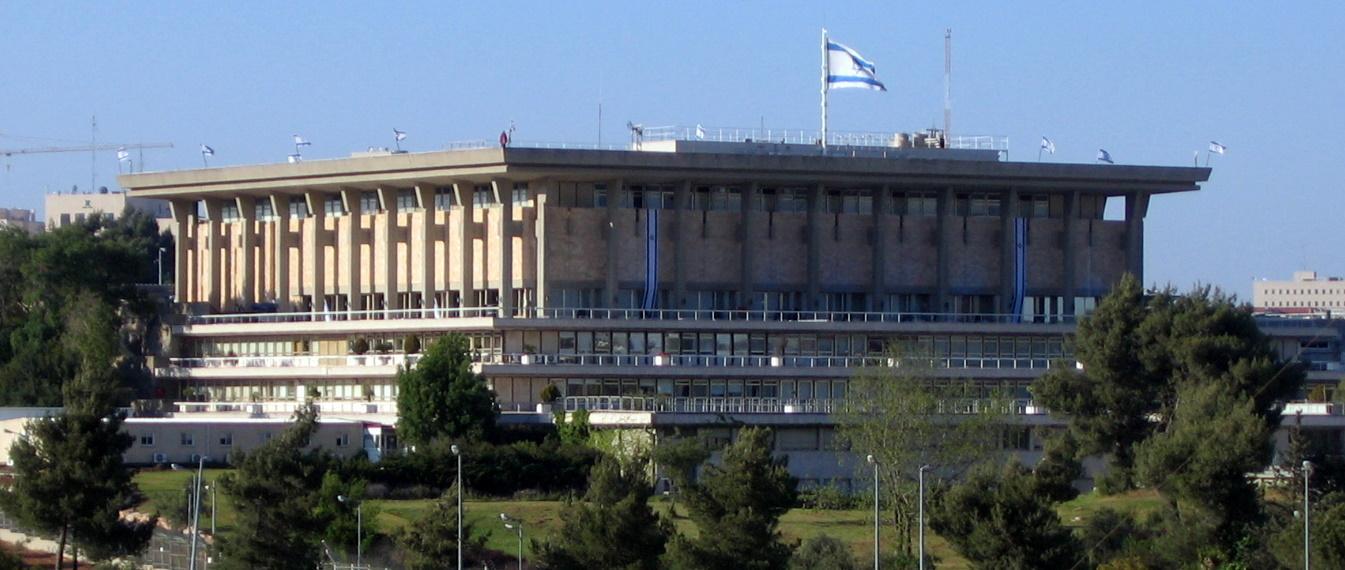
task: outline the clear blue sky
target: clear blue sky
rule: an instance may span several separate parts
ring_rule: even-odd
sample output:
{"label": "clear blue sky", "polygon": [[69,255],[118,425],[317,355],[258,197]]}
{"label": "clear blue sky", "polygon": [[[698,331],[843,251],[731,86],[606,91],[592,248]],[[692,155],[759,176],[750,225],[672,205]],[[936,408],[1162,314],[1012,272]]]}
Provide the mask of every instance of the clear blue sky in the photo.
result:
{"label": "clear blue sky", "polygon": [[[1187,165],[1215,139],[1229,147],[1227,156],[1215,157],[1213,178],[1200,193],[1154,199],[1148,220],[1147,280],[1187,286],[1200,280],[1248,296],[1253,277],[1286,277],[1299,267],[1345,275],[1345,205],[1340,170],[1345,145],[1344,2],[1173,2],[717,2],[510,2],[334,5],[323,3],[0,3],[0,148],[88,142],[90,117],[96,115],[100,142],[175,142],[175,149],[145,153],[150,170],[199,167],[198,144],[214,146],[216,165],[284,161],[294,132],[314,142],[306,157],[337,157],[372,145],[390,146],[392,127],[409,132],[408,150],[435,150],[454,140],[492,139],[513,119],[519,140],[597,142],[597,103],[604,105],[604,143],[626,140],[626,123],[817,128],[820,27],[874,61],[890,92],[834,91],[831,117],[833,130],[916,130],[942,122],[942,30],[954,29],[954,132],[1010,136],[1013,160],[1035,160],[1039,137],[1050,136],[1058,146],[1056,161],[1091,162],[1099,146],[1123,164]],[[90,156],[79,153],[13,157],[0,175],[0,205],[40,209],[43,191],[90,186]],[[114,187],[115,156],[98,156],[98,184]]]}

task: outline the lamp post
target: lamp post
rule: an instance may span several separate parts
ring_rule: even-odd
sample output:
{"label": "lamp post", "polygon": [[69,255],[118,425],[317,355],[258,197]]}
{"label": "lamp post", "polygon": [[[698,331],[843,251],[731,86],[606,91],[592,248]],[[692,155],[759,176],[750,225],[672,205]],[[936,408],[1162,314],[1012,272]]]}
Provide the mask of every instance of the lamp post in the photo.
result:
{"label": "lamp post", "polygon": [[455,476],[457,489],[457,570],[463,570],[463,539],[462,535],[463,507],[462,468],[462,459],[460,447],[456,444],[452,444],[450,450],[456,458],[457,464],[457,468]]}
{"label": "lamp post", "polygon": [[518,538],[518,569],[523,570],[524,561],[523,552],[523,539],[524,533],[522,521],[510,517],[505,513],[500,513],[500,517],[507,529],[516,530]]}
{"label": "lamp post", "polygon": [[163,286],[162,258],[167,248],[159,247],[158,250],[157,264],[158,272],[158,285]]}
{"label": "lamp post", "polygon": [[918,569],[925,570],[925,538],[924,505],[924,494],[925,490],[924,479],[924,473],[931,466],[927,465],[922,465],[918,471],[918,482],[919,486],[918,505],[918,554],[919,558]]}
{"label": "lamp post", "polygon": [[357,515],[357,560],[356,564],[357,568],[362,566],[362,503],[356,501],[351,498],[344,495],[338,495],[337,500],[343,503],[354,504]]}
{"label": "lamp post", "polygon": [[1305,460],[1302,464],[1303,470],[1304,487],[1303,502],[1303,526],[1304,570],[1310,570],[1310,507],[1309,484],[1312,465],[1310,461]]}
{"label": "lamp post", "polygon": [[199,519],[200,497],[202,484],[203,466],[207,457],[203,455],[198,458],[198,468],[194,486],[192,516],[192,534],[190,551],[189,570],[196,570],[197,558],[197,545],[199,537]]}
{"label": "lamp post", "polygon": [[212,510],[211,515],[211,532],[212,536],[216,536],[216,515],[217,509],[216,504],[217,496],[217,488],[218,484],[210,484],[205,486],[205,488],[210,494],[210,505]]}
{"label": "lamp post", "polygon": [[874,455],[870,454],[867,457],[867,462],[872,466],[873,470],[874,506],[874,548],[873,552],[874,560],[874,570],[879,570],[880,566],[880,514],[879,475],[878,464]]}

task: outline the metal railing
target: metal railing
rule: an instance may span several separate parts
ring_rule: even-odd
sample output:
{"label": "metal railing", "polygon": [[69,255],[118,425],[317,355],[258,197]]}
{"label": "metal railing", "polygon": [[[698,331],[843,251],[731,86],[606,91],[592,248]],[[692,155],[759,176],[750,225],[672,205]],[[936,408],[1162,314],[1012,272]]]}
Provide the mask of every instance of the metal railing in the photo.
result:
{"label": "metal railing", "polygon": [[[177,401],[172,403],[174,413],[244,413],[257,416],[270,415],[288,416],[307,403],[297,402],[292,399],[249,402],[220,400],[216,401]],[[317,400],[313,402],[320,414],[397,414],[397,404],[395,400]]]}
{"label": "metal railing", "polygon": [[187,317],[188,324],[285,323],[304,322],[329,322],[375,320],[474,318],[499,316],[499,306],[486,307],[398,309],[329,311],[232,313],[193,315]]}
{"label": "metal railing", "polygon": [[364,355],[326,356],[315,355],[243,356],[176,358],[168,359],[172,366],[183,368],[306,368],[333,367],[384,366],[413,366],[421,358],[420,354],[368,354]]}
{"label": "metal railing", "polygon": [[[749,142],[808,145],[816,145],[821,139],[821,131],[806,129],[778,129],[692,126],[652,126],[643,128],[641,142],[676,141],[702,141],[738,143]],[[895,148],[899,136],[911,134],[892,132],[828,131],[828,145],[883,148]],[[1008,151],[1009,146],[1008,137],[992,135],[949,136],[948,147],[954,149],[970,149]]]}
{"label": "metal railing", "polygon": [[[563,410],[570,412],[581,410],[598,411],[672,413],[739,413],[828,414],[841,411],[847,403],[846,399],[810,399],[763,397],[682,397],[658,396],[570,396],[562,399]],[[1019,415],[1041,415],[1050,413],[1030,399],[987,399],[968,398],[940,401],[934,413],[945,415],[965,415],[987,413]]]}

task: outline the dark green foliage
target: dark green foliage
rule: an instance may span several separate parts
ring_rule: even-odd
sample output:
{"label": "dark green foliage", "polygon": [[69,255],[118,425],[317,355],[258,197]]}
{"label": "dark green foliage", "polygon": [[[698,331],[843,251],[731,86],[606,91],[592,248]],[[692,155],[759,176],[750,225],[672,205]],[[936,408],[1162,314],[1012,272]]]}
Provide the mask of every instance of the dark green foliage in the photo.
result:
{"label": "dark green foliage", "polygon": [[[436,570],[453,567],[456,563],[458,543],[457,532],[457,487],[452,487],[435,501],[433,509],[414,525],[409,525],[396,536],[396,541],[401,548],[403,565],[409,570]],[[463,523],[464,544],[463,555],[464,563],[473,563],[473,568],[485,553],[485,535],[477,535],[471,523]]]}
{"label": "dark green foliage", "polygon": [[442,437],[463,440],[484,440],[492,434],[499,411],[493,394],[482,377],[472,371],[470,346],[466,336],[452,334],[440,338],[430,345],[415,367],[398,373],[399,392],[398,399],[399,420],[398,433],[403,442],[423,444]]}
{"label": "dark green foliage", "polygon": [[350,344],[350,353],[357,355],[362,355],[368,352],[370,348],[369,343],[366,339],[361,337],[353,340]]}
{"label": "dark green foliage", "polygon": [[964,480],[947,490],[935,503],[929,525],[948,541],[977,568],[994,569],[1072,568],[1082,555],[1079,543],[1061,522],[1049,499],[1038,494],[1031,473],[1021,465],[1012,462],[1002,467],[986,464],[972,470]]}
{"label": "dark green foliage", "polygon": [[219,566],[223,568],[313,568],[319,561],[319,543],[328,522],[317,514],[318,493],[314,492],[322,483],[322,465],[302,450],[317,427],[317,414],[310,406],[296,412],[295,422],[277,437],[250,452],[234,459],[236,469],[220,478],[222,489],[235,509],[237,530],[219,541]]}
{"label": "dark green foliage", "polygon": [[669,536],[673,532],[672,525],[655,513],[648,503],[652,490],[644,474],[644,461],[638,460],[624,464],[608,457],[600,462],[591,471],[589,487],[583,502],[571,503],[560,515],[562,524],[554,540],[534,544],[543,567],[559,570],[580,570],[590,568],[603,568],[637,570],[656,570]]}
{"label": "dark green foliage", "polygon": [[694,481],[697,469],[710,457],[710,451],[703,440],[693,437],[685,437],[666,440],[659,443],[654,451],[653,457],[662,474],[671,480],[675,488],[679,489]]}
{"label": "dark green foliage", "polygon": [[423,350],[419,335],[409,335],[404,338],[403,345],[404,354],[419,354]]}
{"label": "dark green foliage", "polygon": [[[590,470],[602,453],[586,445],[564,445],[552,439],[540,443],[525,441],[502,445],[477,442],[460,444],[464,458],[464,480],[467,488],[475,495],[508,497],[525,490],[549,494],[581,492],[587,483]],[[375,469],[369,469],[356,475],[371,482],[396,487],[426,485],[439,489],[449,488],[455,481],[456,460],[446,440],[437,440],[410,453],[385,456]]]}
{"label": "dark green foliage", "polygon": [[553,410],[553,417],[559,439],[563,444],[574,445],[588,445],[592,431],[589,421],[589,412],[585,409],[580,409],[574,412],[567,413],[563,410]]}
{"label": "dark green foliage", "polygon": [[1133,546],[1146,538],[1144,531],[1131,514],[1121,512],[1108,508],[1102,508],[1091,515],[1079,533],[1079,539],[1086,551],[1090,568],[1118,558],[1125,558],[1127,553],[1133,551]]}
{"label": "dark green foliage", "polygon": [[744,428],[739,431],[736,441],[723,450],[721,465],[706,467],[700,481],[684,488],[684,498],[700,534],[693,539],[678,535],[671,543],[667,560],[672,568],[722,570],[783,568],[790,558],[792,547],[782,543],[777,520],[794,504],[796,480],[788,473],[785,458],[775,459],[771,453],[771,432],[761,428]]}
{"label": "dark green foliage", "polygon": [[1045,446],[1045,452],[1042,459],[1033,469],[1033,479],[1039,493],[1055,502],[1069,501],[1078,496],[1078,490],[1073,487],[1073,482],[1083,476],[1083,467],[1078,458],[1078,446],[1072,435],[1068,431],[1049,438]]}
{"label": "dark green foliage", "polygon": [[848,544],[827,535],[818,535],[802,542],[790,560],[788,568],[792,570],[860,570],[861,566],[856,560]]}
{"label": "dark green foliage", "polygon": [[[317,499],[316,515],[320,520],[327,521],[324,537],[328,545],[353,555],[356,551],[355,543],[361,539],[363,550],[369,552],[376,536],[373,531],[379,512],[377,508],[364,502],[366,483],[362,479],[344,480],[337,470],[327,470],[323,476]],[[362,515],[364,525],[362,534],[357,528]],[[362,505],[362,513],[357,514],[356,505]]]}
{"label": "dark green foliage", "polygon": [[548,383],[542,390],[540,394],[540,400],[544,402],[553,403],[559,400],[562,396],[561,391],[557,384]]}
{"label": "dark green foliage", "polygon": [[66,408],[59,416],[31,421],[26,436],[18,439],[9,451],[16,475],[13,487],[0,493],[5,510],[27,525],[58,535],[61,549],[73,535],[82,549],[97,558],[136,553],[145,547],[156,520],[133,522],[120,519],[120,511],[134,504],[135,487],[122,463],[122,454],[132,445],[132,437],[121,430],[124,418],[116,408],[121,389],[114,361],[122,355],[116,332],[116,317],[112,310],[92,293],[78,295],[81,311],[70,313],[64,347],[74,357],[74,373],[61,387]]}
{"label": "dark green foliage", "polygon": [[[195,493],[195,476],[184,482],[180,492],[167,494],[156,498],[154,502],[158,516],[167,520],[174,529],[182,529],[188,527],[193,506],[193,493]],[[200,505],[202,520],[208,520],[211,514],[210,493],[203,489]]]}

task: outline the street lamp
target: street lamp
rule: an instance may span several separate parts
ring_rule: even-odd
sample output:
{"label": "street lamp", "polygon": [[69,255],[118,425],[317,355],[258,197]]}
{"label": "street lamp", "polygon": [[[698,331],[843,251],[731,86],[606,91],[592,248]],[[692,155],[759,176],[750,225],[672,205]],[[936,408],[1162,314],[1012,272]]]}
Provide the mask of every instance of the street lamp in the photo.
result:
{"label": "street lamp", "polygon": [[456,479],[457,495],[457,570],[463,570],[463,538],[462,534],[463,508],[462,467],[462,459],[460,447],[456,444],[452,444],[450,448],[457,461]]}
{"label": "street lamp", "polygon": [[198,457],[198,468],[194,485],[192,516],[192,536],[190,552],[189,570],[195,570],[197,561],[197,545],[199,537],[199,520],[200,498],[202,483],[204,461],[208,458],[203,455]]}
{"label": "street lamp", "polygon": [[874,569],[879,570],[880,566],[880,530],[879,506],[880,502],[879,489],[879,475],[878,464],[874,455],[870,454],[867,457],[867,462],[873,467],[874,507]]}
{"label": "street lamp", "polygon": [[1303,470],[1304,489],[1303,500],[1303,520],[1304,566],[1304,570],[1310,570],[1310,513],[1309,509],[1310,505],[1309,486],[1312,465],[1310,461],[1305,460],[1302,464]]}
{"label": "street lamp", "polygon": [[924,473],[931,467],[928,465],[922,465],[918,471],[919,494],[918,503],[918,540],[919,570],[925,570],[925,543],[924,498],[925,489],[924,480]]}
{"label": "street lamp", "polygon": [[162,247],[158,247],[158,252],[157,264],[158,270],[158,285],[163,286],[162,256],[166,252],[166,248]]}
{"label": "street lamp", "polygon": [[338,495],[337,500],[343,503],[354,504],[357,515],[357,558],[356,567],[362,567],[362,503],[344,495]]}
{"label": "street lamp", "polygon": [[217,509],[216,505],[218,484],[210,484],[205,486],[205,488],[210,494],[210,505],[212,510],[211,517],[211,532],[212,536],[216,536],[216,513]]}
{"label": "street lamp", "polygon": [[523,552],[523,539],[524,533],[522,521],[517,519],[512,518],[505,513],[500,513],[500,517],[507,529],[516,530],[518,538],[518,566],[519,570],[523,570],[524,561]]}

